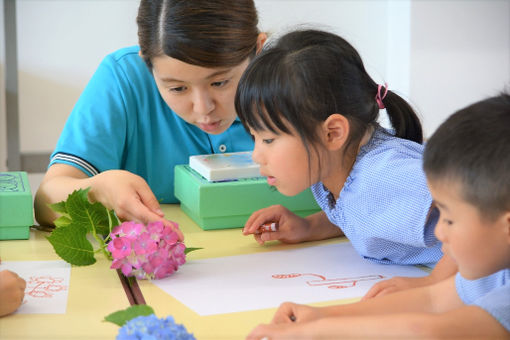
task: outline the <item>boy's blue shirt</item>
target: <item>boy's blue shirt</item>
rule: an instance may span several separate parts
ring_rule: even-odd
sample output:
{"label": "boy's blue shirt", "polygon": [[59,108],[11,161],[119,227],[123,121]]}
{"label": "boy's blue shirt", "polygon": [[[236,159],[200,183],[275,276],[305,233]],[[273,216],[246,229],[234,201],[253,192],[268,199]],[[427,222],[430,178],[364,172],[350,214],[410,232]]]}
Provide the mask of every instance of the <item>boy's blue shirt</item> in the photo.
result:
{"label": "boy's blue shirt", "polygon": [[237,118],[227,131],[219,135],[211,135],[186,122],[174,113],[161,97],[153,77],[142,58],[138,55],[139,47],[134,46],[121,49],[105,57],[81,95],[67,121],[51,158],[50,164],[62,163],[74,166],[90,176],[112,169],[123,169],[144,177],[160,203],[174,203],[178,202],[174,195],[174,166],[180,164],[188,164],[190,155],[226,152],[248,151],[253,149],[253,140]]}
{"label": "boy's blue shirt", "polygon": [[409,265],[420,264],[433,265],[442,257],[441,244],[434,235],[434,228],[439,216],[437,209],[431,209],[432,198],[427,186],[426,179],[422,166],[423,145],[394,136],[379,126],[367,144],[361,147],[351,171],[336,201],[331,193],[320,182],[312,186],[312,191],[319,205],[331,222],[340,228],[361,256],[378,263]]}
{"label": "boy's blue shirt", "polygon": [[475,280],[467,280],[457,273],[455,280],[457,292],[462,301],[467,305],[475,305],[480,307],[485,310],[490,314],[510,333],[510,269],[504,269],[491,275]]}

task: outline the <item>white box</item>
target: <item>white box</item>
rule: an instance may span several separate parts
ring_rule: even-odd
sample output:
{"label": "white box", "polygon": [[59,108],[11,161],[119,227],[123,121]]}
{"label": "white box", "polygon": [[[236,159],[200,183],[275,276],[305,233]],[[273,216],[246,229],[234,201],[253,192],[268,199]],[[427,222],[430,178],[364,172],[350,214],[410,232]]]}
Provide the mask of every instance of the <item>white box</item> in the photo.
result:
{"label": "white box", "polygon": [[259,165],[252,160],[252,151],[247,151],[245,152],[239,152],[216,154],[211,154],[190,156],[189,161],[189,166],[209,181],[224,181],[248,178],[261,177]]}

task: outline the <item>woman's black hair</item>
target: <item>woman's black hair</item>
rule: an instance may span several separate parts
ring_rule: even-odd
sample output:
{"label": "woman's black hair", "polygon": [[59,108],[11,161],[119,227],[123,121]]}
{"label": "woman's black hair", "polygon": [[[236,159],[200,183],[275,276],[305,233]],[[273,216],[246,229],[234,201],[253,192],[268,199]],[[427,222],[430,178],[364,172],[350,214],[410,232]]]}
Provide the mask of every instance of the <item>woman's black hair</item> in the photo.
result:
{"label": "woman's black hair", "polygon": [[[319,141],[317,134],[317,126],[333,114],[337,113],[346,117],[350,124],[350,134],[347,144],[348,148],[357,146],[370,126],[376,125],[380,109],[375,99],[379,85],[373,81],[366,71],[360,56],[353,46],[338,35],[323,31],[310,29],[295,31],[284,35],[254,59],[241,77],[236,94],[235,105],[238,115],[246,128],[257,130],[269,130],[276,133],[291,133],[286,122],[298,133],[307,148],[309,144],[314,145]],[[397,137],[422,143],[423,139],[421,123],[415,112],[407,102],[389,89],[383,101]]]}
{"label": "woman's black hair", "polygon": [[137,19],[139,43],[142,55],[148,67],[152,68],[152,58],[157,56],[166,55],[189,64],[212,68],[237,66],[249,57],[255,56],[258,36],[258,16],[253,0],[141,0],[139,7]]}

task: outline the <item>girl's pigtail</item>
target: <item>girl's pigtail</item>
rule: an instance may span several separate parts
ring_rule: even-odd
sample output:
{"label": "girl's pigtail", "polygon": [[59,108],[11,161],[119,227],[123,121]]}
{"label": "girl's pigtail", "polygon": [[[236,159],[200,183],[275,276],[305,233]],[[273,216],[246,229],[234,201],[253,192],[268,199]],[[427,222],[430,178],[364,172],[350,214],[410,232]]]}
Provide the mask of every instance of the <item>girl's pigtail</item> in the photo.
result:
{"label": "girl's pigtail", "polygon": [[423,143],[423,133],[421,124],[418,116],[408,102],[392,91],[388,90],[385,97],[382,99],[391,123],[397,137],[407,139],[419,143]]}

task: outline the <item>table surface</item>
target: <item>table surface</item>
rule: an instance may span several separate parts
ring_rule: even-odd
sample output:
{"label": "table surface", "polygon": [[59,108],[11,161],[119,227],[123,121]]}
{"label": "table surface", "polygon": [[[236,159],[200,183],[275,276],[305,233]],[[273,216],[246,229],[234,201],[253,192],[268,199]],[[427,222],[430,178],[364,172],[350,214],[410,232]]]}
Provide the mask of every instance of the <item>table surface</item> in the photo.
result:
{"label": "table surface", "polygon": [[[0,318],[0,339],[8,340],[15,339],[115,339],[119,327],[114,324],[102,321],[106,315],[121,309],[127,308],[130,304],[116,271],[109,268],[110,263],[102,254],[98,254],[96,263],[90,266],[82,267],[72,267],[71,272],[67,309],[66,314],[14,314]],[[0,258],[4,261],[37,261],[60,260],[54,251],[50,243],[45,238],[50,233],[37,230],[31,230],[29,240],[18,240],[0,241]]]}
{"label": "table surface", "polygon": [[[154,308],[157,317],[173,316],[177,323],[181,323],[200,340],[219,339],[225,340],[230,339],[243,339],[257,324],[269,322],[277,308],[204,316],[199,315],[149,281],[139,279],[138,284],[146,303]],[[187,260],[208,258],[265,252],[341,242],[346,239],[340,238],[315,242],[310,242],[294,245],[281,244],[277,242],[261,246],[250,236],[243,236],[240,228],[219,230],[212,230],[204,231],[199,227],[176,205],[163,205],[162,209],[165,213],[166,218],[178,223],[185,236],[185,244],[190,247],[202,247],[203,249],[187,254]],[[319,306],[350,302],[358,299],[331,301],[313,304]],[[179,270],[184,270],[185,265]]]}
{"label": "table surface", "polygon": [[[99,253],[96,264],[84,267],[72,267],[67,309],[66,314],[13,314],[0,319],[0,339],[114,339],[119,327],[111,323],[102,321],[105,316],[115,311],[127,308],[130,303],[116,271],[109,268],[110,263]],[[134,286],[145,302],[153,308],[158,317],[173,316],[176,322],[182,324],[200,340],[219,339],[243,339],[257,324],[269,322],[277,308],[224,314],[201,316],[147,280],[138,280]],[[186,255],[188,260],[266,252],[343,242],[344,238],[335,239],[291,245],[272,242],[262,246],[255,242],[252,236],[243,236],[240,228],[204,231],[181,210],[179,205],[162,205],[166,218],[178,223],[185,236],[186,246],[204,248]],[[45,239],[50,233],[38,230],[31,230],[29,240],[12,240],[0,242],[0,258],[4,261],[16,261],[59,260],[50,243]],[[319,302],[313,305],[320,306],[350,302],[358,299]]]}

